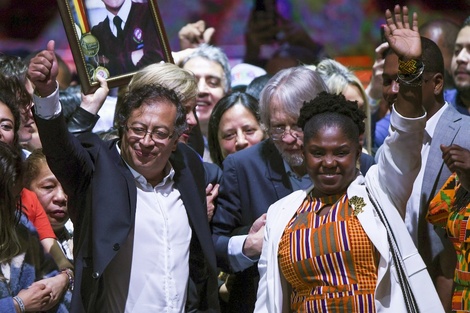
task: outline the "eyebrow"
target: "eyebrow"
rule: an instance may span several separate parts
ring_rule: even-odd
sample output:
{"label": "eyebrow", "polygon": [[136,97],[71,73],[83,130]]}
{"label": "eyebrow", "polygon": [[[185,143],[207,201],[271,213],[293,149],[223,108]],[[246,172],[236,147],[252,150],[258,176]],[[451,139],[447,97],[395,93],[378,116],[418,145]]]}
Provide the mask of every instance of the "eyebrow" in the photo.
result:
{"label": "eyebrow", "polygon": [[0,118],[0,122],[8,121],[14,124],[13,120],[12,120],[8,118],[2,118],[1,120]]}

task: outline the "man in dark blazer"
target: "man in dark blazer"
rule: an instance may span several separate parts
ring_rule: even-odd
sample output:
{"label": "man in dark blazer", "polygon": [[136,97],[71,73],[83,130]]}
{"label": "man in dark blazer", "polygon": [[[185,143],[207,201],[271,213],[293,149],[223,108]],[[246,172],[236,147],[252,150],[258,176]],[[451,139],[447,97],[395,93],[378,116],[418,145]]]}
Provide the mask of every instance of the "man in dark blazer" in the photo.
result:
{"label": "man in dark blazer", "polygon": [[[119,140],[104,142],[95,134],[85,133],[75,137],[68,132],[58,101],[56,80],[57,72],[53,42],[48,42],[48,48],[32,59],[28,72],[35,86],[36,120],[44,151],[51,168],[61,183],[69,198],[69,212],[74,223],[75,286],[72,301],[72,312],[122,312],[126,309],[141,312],[155,312],[165,310],[172,312],[218,312],[217,270],[214,249],[210,242],[211,234],[207,220],[204,169],[200,158],[191,148],[176,141],[185,128],[185,112],[174,92],[159,86],[145,86],[132,92],[119,110],[120,136]],[[101,87],[92,95],[87,96],[87,101],[104,101],[107,94],[106,81],[100,78]],[[138,266],[162,258],[166,261],[152,267]],[[156,225],[145,222],[152,218]],[[142,246],[150,248],[142,252]]]}
{"label": "man in dark blazer", "polygon": [[[148,3],[136,3],[129,0],[121,0],[115,1],[103,0],[109,15],[100,23],[92,27],[91,32],[98,40],[100,48],[98,54],[100,64],[108,69],[111,76],[126,74],[137,70],[147,65],[163,60],[163,51],[157,34],[158,34],[150,6]],[[117,30],[119,24],[121,30]]]}

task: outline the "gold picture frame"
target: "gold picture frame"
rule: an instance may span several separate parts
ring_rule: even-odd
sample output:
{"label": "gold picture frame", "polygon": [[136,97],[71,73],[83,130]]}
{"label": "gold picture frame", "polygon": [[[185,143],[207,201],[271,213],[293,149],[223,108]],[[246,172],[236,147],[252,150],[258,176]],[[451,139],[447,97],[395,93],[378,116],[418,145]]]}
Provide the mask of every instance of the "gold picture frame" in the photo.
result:
{"label": "gold picture frame", "polygon": [[[116,24],[109,19],[118,11],[105,5],[106,0],[57,0],[61,17],[76,67],[82,90],[86,94],[93,92],[99,85],[96,79],[96,74],[105,77],[110,88],[128,84],[134,73],[141,68],[153,63],[166,62],[174,63],[166,34],[156,0],[140,0],[139,2],[130,0],[123,0],[117,16],[125,16]],[[97,10],[87,9],[87,5],[93,7],[101,4],[105,8],[100,10],[103,19],[95,23],[89,21]],[[117,29],[118,25],[124,25],[123,29]]]}

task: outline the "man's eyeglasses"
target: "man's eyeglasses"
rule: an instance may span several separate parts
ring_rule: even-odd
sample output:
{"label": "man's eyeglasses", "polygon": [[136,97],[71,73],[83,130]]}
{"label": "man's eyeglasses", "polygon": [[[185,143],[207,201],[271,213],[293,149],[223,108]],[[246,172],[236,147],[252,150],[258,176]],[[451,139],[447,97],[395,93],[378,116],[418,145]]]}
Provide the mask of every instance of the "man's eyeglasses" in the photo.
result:
{"label": "man's eyeglasses", "polygon": [[129,126],[125,126],[125,128],[129,133],[132,136],[137,139],[143,139],[148,133],[150,137],[154,142],[156,140],[161,141],[172,138],[174,133],[170,134],[169,132],[164,129],[154,129],[153,131],[149,131],[145,128],[141,127]]}
{"label": "man's eyeglasses", "polygon": [[303,137],[303,133],[302,128],[299,128],[301,127],[294,125],[296,126],[285,126],[271,127],[269,130],[270,137],[274,140],[280,140],[284,139],[287,134],[291,135],[292,137],[296,139],[300,139]]}

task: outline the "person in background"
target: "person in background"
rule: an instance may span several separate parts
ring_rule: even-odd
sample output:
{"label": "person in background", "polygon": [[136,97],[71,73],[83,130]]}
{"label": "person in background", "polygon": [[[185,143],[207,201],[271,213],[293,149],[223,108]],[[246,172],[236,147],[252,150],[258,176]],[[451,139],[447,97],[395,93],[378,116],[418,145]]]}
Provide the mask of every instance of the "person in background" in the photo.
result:
{"label": "person in background", "polygon": [[198,94],[196,100],[197,105],[196,110],[200,130],[203,136],[205,149],[203,157],[204,161],[211,161],[207,142],[209,118],[212,111],[216,104],[222,97],[230,92],[231,80],[230,66],[226,55],[220,48],[206,44],[202,44],[189,55],[182,63],[182,68],[191,72],[195,75],[198,86]]}
{"label": "person in background", "polygon": [[454,284],[451,308],[453,312],[466,312],[470,311],[470,278],[469,280],[470,266],[468,257],[469,245],[468,238],[466,235],[467,227],[467,223],[470,213],[470,150],[464,148],[454,144],[449,146],[441,145],[442,157],[446,165],[452,173],[439,191],[431,201],[427,215],[427,220],[434,225],[445,230],[452,243],[457,255],[457,260],[453,278]]}
{"label": "person in background", "polygon": [[45,211],[65,257],[73,263],[73,225],[69,218],[67,206],[67,197],[60,183],[50,169],[41,148],[33,151],[25,161],[24,180],[25,187],[34,192]]}
{"label": "person in background", "polygon": [[268,74],[267,74],[257,77],[250,82],[246,88],[246,93],[252,96],[259,102],[260,98],[260,94],[262,90],[272,76]]}
{"label": "person in background", "polygon": [[[19,109],[21,114],[21,124],[18,131],[19,138],[17,142],[21,145],[24,145],[32,139],[32,134],[35,130],[31,127],[34,122],[31,110],[33,103],[31,97],[33,90],[33,86],[27,75],[27,66],[19,57],[0,54],[0,79],[9,91],[10,92],[16,92],[16,97],[15,102]],[[23,160],[29,155],[29,151],[22,149]]]}
{"label": "person in background", "polygon": [[[21,201],[18,195],[21,190],[22,182],[22,159],[14,148],[4,142],[0,142],[0,216],[2,231],[0,237],[0,309],[1,313],[36,312],[42,311],[66,313],[68,310],[62,296],[69,287],[73,289],[73,281],[68,271],[58,272],[56,265],[51,259],[46,257],[37,237],[33,234],[34,228],[26,218],[18,213],[18,206],[21,206]],[[54,295],[54,286],[64,286],[58,295]]]}
{"label": "person in background", "polygon": [[320,93],[317,98],[305,103],[301,110],[298,122],[304,133],[303,152],[308,173],[313,182],[313,186],[305,190],[296,191],[272,205],[268,210],[263,247],[259,264],[260,280],[255,312],[307,312],[312,311],[345,312],[444,312],[438,296],[424,265],[403,222],[407,200],[411,192],[413,181],[420,169],[420,146],[426,121],[426,112],[421,104],[422,100],[421,94],[422,74],[421,51],[416,12],[409,23],[408,8],[396,5],[393,14],[387,9],[385,35],[390,45],[404,63],[417,65],[400,78],[400,92],[392,110],[392,132],[384,144],[386,148],[378,164],[373,166],[364,177],[357,171],[356,164],[362,149],[358,138],[364,131],[364,112],[342,95]]}
{"label": "person in background", "polygon": [[366,129],[365,133],[361,135],[361,144],[365,150],[366,153],[371,154],[371,147],[372,143],[371,134],[371,113],[367,96],[360,80],[355,74],[342,64],[332,59],[324,59],[318,63],[315,70],[320,73],[326,84],[330,92],[337,94],[342,93],[346,99],[353,101],[357,101],[359,108],[366,113]]}
{"label": "person in background", "polygon": [[470,16],[463,23],[458,33],[454,46],[454,51],[451,66],[451,72],[453,80],[456,89],[450,89],[445,91],[444,96],[445,100],[447,101],[461,113],[465,115],[470,115],[470,39]]}
{"label": "person in background", "polygon": [[214,163],[221,167],[223,161],[228,155],[252,146],[260,142],[266,138],[266,134],[260,123],[259,106],[257,100],[248,94],[241,92],[234,92],[224,97],[218,102],[211,115],[209,122],[209,135],[208,140],[211,157]]}
{"label": "person in background", "polygon": [[459,25],[448,19],[433,19],[420,26],[420,35],[433,41],[437,44],[443,56],[445,72],[444,79],[445,82],[444,89],[451,89],[455,87],[452,77],[452,72],[451,68],[454,51],[454,46],[459,30]]}
{"label": "person in background", "polygon": [[[24,86],[21,82],[13,80],[6,79],[0,81],[0,141],[4,142],[18,151],[18,153],[24,157],[23,151],[19,145],[21,117],[20,108],[18,104],[18,96],[19,92]],[[73,268],[73,265],[64,257],[56,240],[56,237],[49,222],[46,214],[35,193],[25,188],[20,191],[21,203],[21,211],[35,227],[42,245],[46,253],[50,253],[53,257],[59,268]],[[62,286],[58,286],[53,289],[55,297],[59,289],[60,291]]]}
{"label": "person in background", "polygon": [[230,295],[228,305],[230,312],[253,312],[259,276],[256,264],[261,251],[265,216],[268,207],[277,200],[296,190],[306,188],[312,184],[307,174],[301,150],[303,143],[303,133],[297,125],[297,119],[303,102],[314,98],[320,92],[328,89],[319,74],[302,66],[281,70],[269,80],[262,92],[259,104],[261,120],[269,136],[267,139],[253,146],[227,156],[223,162],[223,174],[219,190],[218,203],[212,223],[213,239],[217,255],[217,264],[226,273],[233,273],[229,291]]}
{"label": "person in background", "polygon": [[[94,310],[98,312],[153,311],[170,310],[174,312],[199,311],[215,312],[219,310],[215,253],[212,245],[208,244],[211,234],[207,217],[204,176],[205,171],[197,153],[186,145],[177,142],[186,127],[186,113],[175,92],[159,85],[148,85],[135,89],[126,96],[118,112],[119,140],[104,142],[94,133],[86,133],[76,137],[68,132],[60,108],[56,79],[57,73],[53,41],[49,41],[46,49],[32,59],[28,72],[36,88],[36,121],[47,161],[68,196],[68,209],[75,228],[76,243],[74,254],[77,287],[72,298],[72,306],[76,312],[87,312]],[[100,80],[101,85],[89,100],[103,103],[108,92],[106,81]]]}

